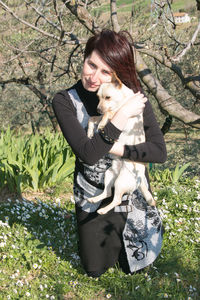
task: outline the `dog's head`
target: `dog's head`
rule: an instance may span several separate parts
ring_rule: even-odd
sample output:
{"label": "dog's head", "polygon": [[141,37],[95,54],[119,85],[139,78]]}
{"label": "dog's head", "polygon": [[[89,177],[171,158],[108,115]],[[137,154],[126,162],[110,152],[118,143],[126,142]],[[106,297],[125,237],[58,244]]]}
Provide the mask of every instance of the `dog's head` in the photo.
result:
{"label": "dog's head", "polygon": [[106,112],[114,112],[118,110],[126,101],[127,97],[133,94],[132,90],[125,86],[116,75],[114,72],[112,76],[111,82],[107,83],[103,83],[100,87],[97,94],[99,98],[99,103],[97,108],[99,113],[103,114]]}

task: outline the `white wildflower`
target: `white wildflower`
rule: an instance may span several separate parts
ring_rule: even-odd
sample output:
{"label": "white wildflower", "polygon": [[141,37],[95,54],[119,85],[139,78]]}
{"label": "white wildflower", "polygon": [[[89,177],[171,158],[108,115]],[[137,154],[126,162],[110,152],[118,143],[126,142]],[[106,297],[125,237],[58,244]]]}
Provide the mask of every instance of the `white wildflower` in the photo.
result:
{"label": "white wildflower", "polygon": [[34,269],[37,269],[38,268],[38,264],[36,263],[34,263],[33,266]]}

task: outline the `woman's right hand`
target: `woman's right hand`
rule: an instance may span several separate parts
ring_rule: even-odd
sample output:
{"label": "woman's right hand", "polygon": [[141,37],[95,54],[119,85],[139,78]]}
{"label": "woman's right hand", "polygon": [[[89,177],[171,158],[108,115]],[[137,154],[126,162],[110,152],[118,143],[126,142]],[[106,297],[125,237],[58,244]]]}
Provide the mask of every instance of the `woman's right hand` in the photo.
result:
{"label": "woman's right hand", "polygon": [[134,117],[142,113],[145,107],[145,103],[147,100],[147,98],[140,92],[138,92],[136,93],[128,99],[126,103],[120,108],[120,112],[126,116],[128,118]]}
{"label": "woman's right hand", "polygon": [[119,109],[111,120],[111,123],[120,130],[123,130],[129,118],[134,117],[142,113],[144,109],[147,99],[141,92],[137,92],[139,93],[136,93],[127,100],[126,104],[125,104]]}

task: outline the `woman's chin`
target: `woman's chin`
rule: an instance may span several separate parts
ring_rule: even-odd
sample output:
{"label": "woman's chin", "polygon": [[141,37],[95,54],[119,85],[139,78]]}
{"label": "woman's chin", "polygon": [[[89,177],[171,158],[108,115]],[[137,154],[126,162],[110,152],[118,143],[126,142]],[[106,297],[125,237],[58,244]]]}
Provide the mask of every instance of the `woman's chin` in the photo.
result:
{"label": "woman's chin", "polygon": [[96,92],[98,90],[99,86],[97,85],[95,85],[91,84],[84,80],[82,80],[83,87],[88,91],[92,92]]}

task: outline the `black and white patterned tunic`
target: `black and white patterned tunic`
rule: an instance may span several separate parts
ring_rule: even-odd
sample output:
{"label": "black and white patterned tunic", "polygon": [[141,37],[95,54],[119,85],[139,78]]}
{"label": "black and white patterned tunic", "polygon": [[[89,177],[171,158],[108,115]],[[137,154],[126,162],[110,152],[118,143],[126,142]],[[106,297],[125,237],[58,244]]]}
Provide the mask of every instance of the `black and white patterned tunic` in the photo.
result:
{"label": "black and white patterned tunic", "polygon": [[[124,195],[122,199],[122,204],[104,215],[100,215],[96,213],[97,209],[106,205],[112,201],[112,197],[106,199],[94,204],[87,202],[88,198],[101,194],[104,186],[104,177],[106,170],[112,165],[112,159],[108,152],[112,146],[105,142],[97,132],[91,140],[87,138],[87,127],[89,116],[96,115],[96,108],[98,103],[98,99],[95,93],[86,91],[83,87],[81,81],[69,89],[56,94],[53,100],[53,107],[62,131],[69,144],[70,144],[76,156],[76,164],[74,178],[74,196],[76,204],[77,223],[79,238],[79,250],[82,263],[86,272],[103,272],[119,261],[121,267],[127,272],[134,272],[147,266],[153,262],[160,252],[162,244],[162,225],[160,217],[156,208],[148,205],[139,190],[133,191],[132,195]],[[166,158],[166,149],[162,134],[157,123],[149,102],[147,102],[143,116],[146,142],[135,146],[125,146],[124,157],[135,161],[150,162],[164,162]],[[109,122],[105,128],[106,133],[113,138],[118,138],[120,131]],[[146,184],[149,185],[148,174]]]}

